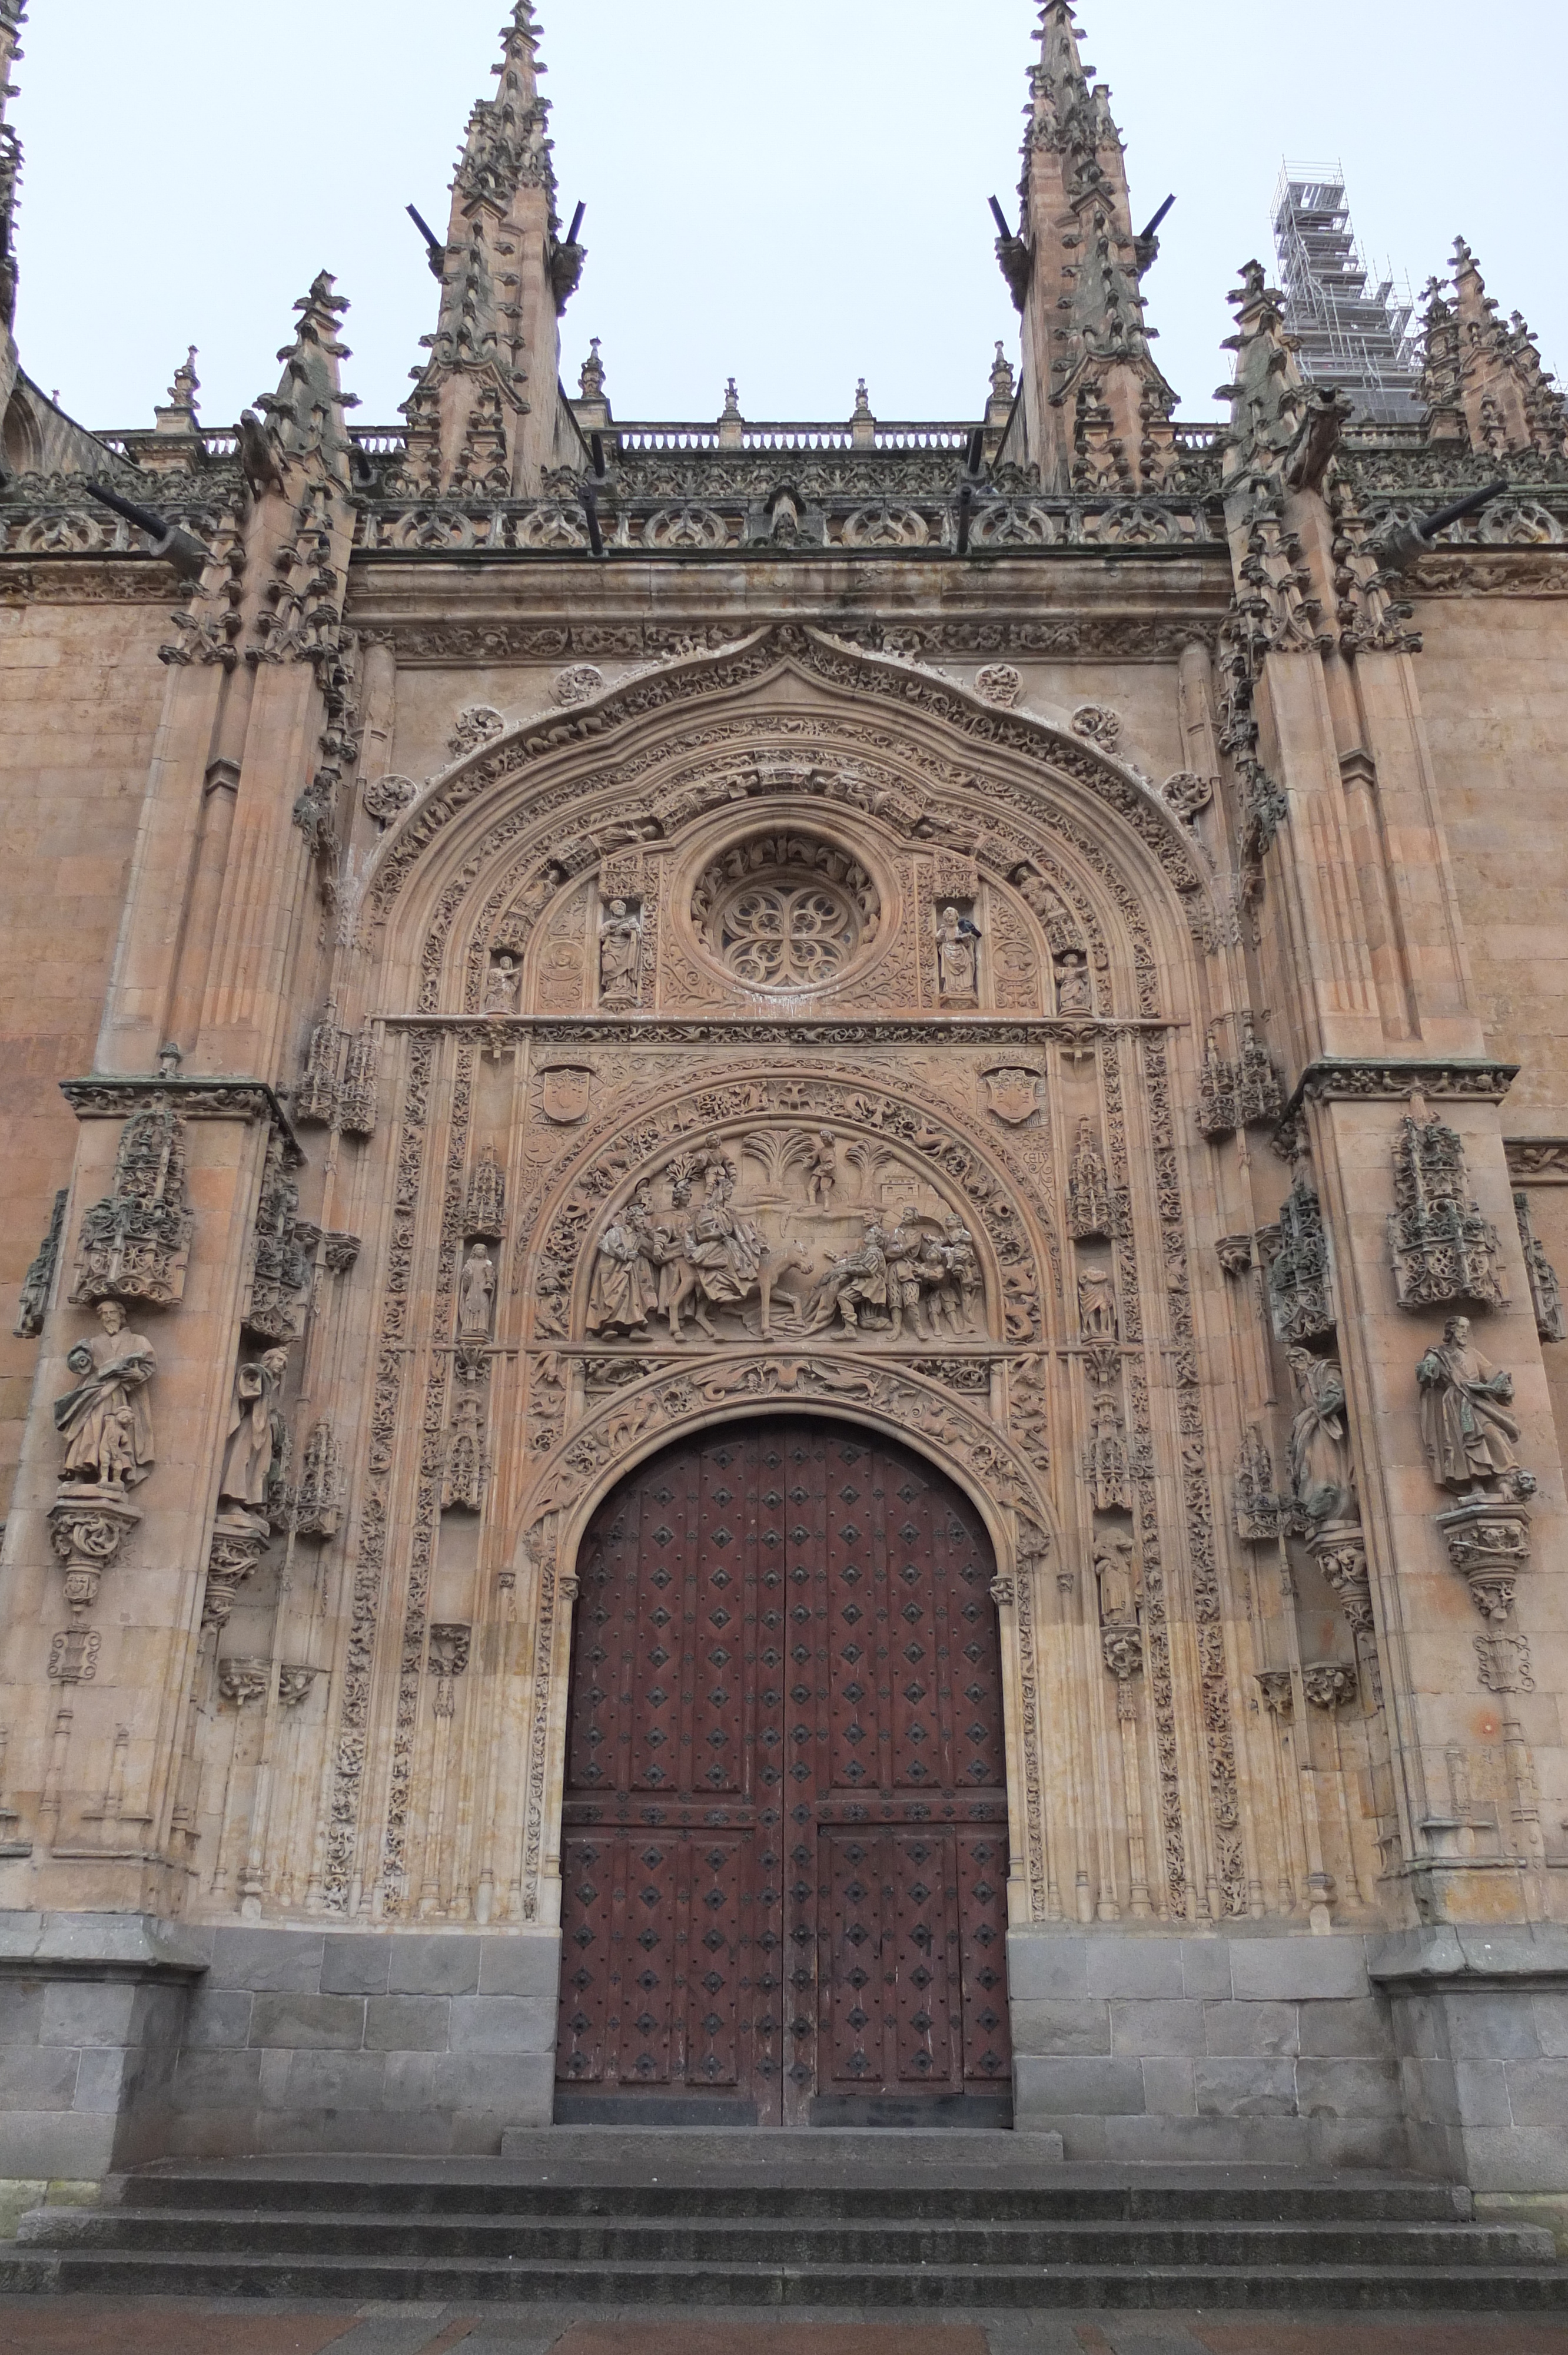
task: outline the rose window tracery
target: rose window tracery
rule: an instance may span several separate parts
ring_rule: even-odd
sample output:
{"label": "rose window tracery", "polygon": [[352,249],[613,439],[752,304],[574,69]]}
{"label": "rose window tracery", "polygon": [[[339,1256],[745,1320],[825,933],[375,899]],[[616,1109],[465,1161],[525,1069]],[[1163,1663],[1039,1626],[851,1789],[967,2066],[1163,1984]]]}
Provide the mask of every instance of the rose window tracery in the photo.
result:
{"label": "rose window tracery", "polygon": [[879,897],[868,872],[847,853],[816,837],[768,836],[735,847],[711,864],[699,879],[692,903],[693,920],[710,954],[734,976],[753,988],[796,991],[835,982],[875,937],[880,919]]}

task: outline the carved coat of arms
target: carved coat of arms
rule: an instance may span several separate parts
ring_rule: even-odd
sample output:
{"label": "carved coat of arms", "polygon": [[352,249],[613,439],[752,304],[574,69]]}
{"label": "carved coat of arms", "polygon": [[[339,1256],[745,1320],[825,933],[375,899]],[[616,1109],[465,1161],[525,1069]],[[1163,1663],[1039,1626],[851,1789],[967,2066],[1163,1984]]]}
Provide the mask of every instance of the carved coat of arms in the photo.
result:
{"label": "carved coat of arms", "polygon": [[568,1125],[580,1123],[588,1113],[593,1076],[591,1070],[578,1066],[556,1066],[546,1069],[541,1074],[540,1104],[545,1117],[556,1124]]}
{"label": "carved coat of arms", "polygon": [[1012,1125],[1022,1125],[1033,1118],[1039,1109],[1040,1074],[1031,1070],[1015,1066],[995,1067],[983,1074],[988,1092],[991,1111],[1003,1123]]}

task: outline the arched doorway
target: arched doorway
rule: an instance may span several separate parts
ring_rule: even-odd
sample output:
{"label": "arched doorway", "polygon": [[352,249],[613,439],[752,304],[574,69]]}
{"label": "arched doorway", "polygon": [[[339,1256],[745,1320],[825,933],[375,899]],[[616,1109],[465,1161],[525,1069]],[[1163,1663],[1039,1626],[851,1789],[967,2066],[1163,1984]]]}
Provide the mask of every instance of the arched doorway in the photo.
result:
{"label": "arched doorway", "polygon": [[1011,2058],[1004,1965],[1008,1849],[1002,1700],[992,1551],[979,1513],[954,1485],[912,1449],[844,1423],[795,1415],[733,1424],[694,1435],[631,1473],[599,1508],[579,1550],[562,1839],[563,1950],[556,2116],[564,2123],[999,2124],[1011,2120]]}

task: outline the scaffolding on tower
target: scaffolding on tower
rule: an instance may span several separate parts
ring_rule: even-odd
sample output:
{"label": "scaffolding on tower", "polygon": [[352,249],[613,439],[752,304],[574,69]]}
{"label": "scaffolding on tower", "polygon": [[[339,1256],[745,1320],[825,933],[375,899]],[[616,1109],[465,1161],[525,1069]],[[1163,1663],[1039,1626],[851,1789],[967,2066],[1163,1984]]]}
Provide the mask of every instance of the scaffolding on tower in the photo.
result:
{"label": "scaffolding on tower", "polygon": [[1340,389],[1351,399],[1356,419],[1364,423],[1418,424],[1423,413],[1420,359],[1411,300],[1399,300],[1392,276],[1376,280],[1354,238],[1341,165],[1286,162],[1274,198],[1273,218],[1282,287],[1286,296],[1285,330],[1298,341],[1301,371],[1310,382]]}

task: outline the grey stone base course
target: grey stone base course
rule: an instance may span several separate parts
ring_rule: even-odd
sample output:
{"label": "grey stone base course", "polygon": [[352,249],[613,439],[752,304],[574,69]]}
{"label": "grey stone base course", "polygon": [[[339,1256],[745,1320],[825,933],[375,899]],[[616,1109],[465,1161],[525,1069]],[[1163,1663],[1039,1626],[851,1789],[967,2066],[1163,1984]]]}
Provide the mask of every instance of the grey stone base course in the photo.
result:
{"label": "grey stone base course", "polygon": [[1429,1929],[1390,1936],[1227,1933],[1210,1936],[1016,1928],[1008,1939],[1017,2126],[1062,2133],[1068,2161],[1205,2161],[1312,2167],[1404,2167],[1493,2192],[1568,2192],[1568,1928],[1541,1925],[1484,1930]]}
{"label": "grey stone base course", "polygon": [[93,2179],[158,2156],[220,2157],[294,2152],[498,2153],[503,2129],[551,2122],[560,1934],[546,1930],[509,1933],[337,1932],[172,1926],[141,1916],[0,1914],[0,2178]]}
{"label": "grey stone base course", "polygon": [[[1008,1938],[1017,2129],[1062,2137],[1067,2161],[1415,2169],[1491,2194],[1568,2195],[1568,1929],[1559,1925],[1320,1936],[1241,1926],[1206,1937],[1165,1930],[1016,1928]],[[156,2157],[500,2154],[503,2133],[551,2125],[560,1939],[556,1930],[348,1930],[175,1925],[147,1915],[0,1913],[0,2179],[90,2182]]]}

